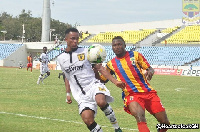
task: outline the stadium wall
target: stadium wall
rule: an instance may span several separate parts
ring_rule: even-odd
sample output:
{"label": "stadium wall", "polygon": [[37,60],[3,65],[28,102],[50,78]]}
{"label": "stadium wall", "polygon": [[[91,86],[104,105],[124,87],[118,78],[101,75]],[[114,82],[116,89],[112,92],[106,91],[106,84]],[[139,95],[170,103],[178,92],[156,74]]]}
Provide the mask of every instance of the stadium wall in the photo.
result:
{"label": "stadium wall", "polygon": [[27,50],[25,45],[24,45],[21,47],[5,59],[0,61],[0,66],[14,67],[18,67],[20,63],[25,64],[26,64]]}
{"label": "stadium wall", "polygon": [[[32,57],[37,56],[38,52],[39,54],[43,52],[43,48],[44,46],[47,47],[48,50],[54,48],[56,46],[54,41],[50,42],[26,42],[22,44],[25,44],[9,56],[3,60],[0,60],[0,66],[11,67],[19,67],[20,63],[21,65],[22,63],[23,67],[26,67],[27,61],[27,56],[30,55],[31,52],[32,56]],[[13,42],[3,42],[8,44],[10,43],[14,43],[18,44],[20,42],[15,42],[11,41]]]}
{"label": "stadium wall", "polygon": [[92,34],[97,34],[101,32],[110,32],[125,31],[132,30],[149,29],[161,29],[173,27],[178,26],[182,26],[182,19],[175,19],[171,20],[158,21],[148,22],[141,22],[133,23],[119,24],[115,24],[99,25],[83,26],[77,26],[77,29],[80,31],[85,32],[87,31]]}

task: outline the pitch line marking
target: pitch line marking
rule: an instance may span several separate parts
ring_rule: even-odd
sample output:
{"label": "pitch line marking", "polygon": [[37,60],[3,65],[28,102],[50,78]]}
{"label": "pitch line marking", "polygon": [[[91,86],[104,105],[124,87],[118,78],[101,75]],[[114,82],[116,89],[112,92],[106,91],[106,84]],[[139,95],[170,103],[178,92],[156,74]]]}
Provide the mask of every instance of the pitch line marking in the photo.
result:
{"label": "pitch line marking", "polygon": [[185,88],[177,88],[174,90],[179,91],[180,91]]}
{"label": "pitch line marking", "polygon": [[[38,119],[47,120],[57,121],[70,123],[81,124],[85,124],[81,122],[72,121],[69,121],[61,119],[57,119],[53,118],[43,117],[31,116],[23,114],[19,114],[4,112],[0,112],[0,114],[15,115],[16,116],[25,117]],[[121,129],[134,131],[138,131],[138,129],[124,128],[119,127],[121,128]],[[101,127],[114,128],[112,127],[101,125]]]}

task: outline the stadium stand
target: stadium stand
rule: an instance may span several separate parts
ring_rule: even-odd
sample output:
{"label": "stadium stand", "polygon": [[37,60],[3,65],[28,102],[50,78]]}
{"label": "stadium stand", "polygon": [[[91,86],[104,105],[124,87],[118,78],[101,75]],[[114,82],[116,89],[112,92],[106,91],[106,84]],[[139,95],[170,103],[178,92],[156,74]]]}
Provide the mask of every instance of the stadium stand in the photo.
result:
{"label": "stadium stand", "polygon": [[81,32],[80,34],[79,41],[80,42],[81,42],[85,39],[91,35],[88,33]]}
{"label": "stadium stand", "polygon": [[167,34],[171,33],[181,27],[177,26],[176,27],[168,28],[161,30],[161,33],[167,33]]}
{"label": "stadium stand", "polygon": [[[160,46],[162,47],[142,47],[139,49],[136,50],[138,51],[144,55],[147,60],[148,60],[151,65],[162,65],[177,66],[181,66],[190,64],[200,59],[200,47],[192,47],[186,46],[180,47],[176,46],[164,47]],[[200,63],[195,63],[195,65],[198,65]]]}
{"label": "stadium stand", "polygon": [[24,45],[22,44],[0,44],[0,60],[7,58],[9,56],[22,46]]}
{"label": "stadium stand", "polygon": [[61,45],[59,45],[54,48],[49,50],[47,53],[49,57],[49,60],[53,60],[64,51],[67,46],[68,45],[59,44]]}
{"label": "stadium stand", "polygon": [[[187,26],[179,32],[175,34],[174,34],[170,37],[166,39],[167,43],[170,44],[200,44],[200,25],[193,25],[191,26]],[[160,43],[164,44],[165,42],[163,41]]]}
{"label": "stadium stand", "polygon": [[122,36],[124,39],[126,43],[130,43],[135,44],[140,41],[141,41],[148,36],[156,31],[156,29],[143,29],[141,30],[130,31],[114,32],[110,32],[100,33],[93,37],[86,42],[88,42],[93,43],[91,42],[98,43],[111,43],[113,37],[114,38],[116,36]]}

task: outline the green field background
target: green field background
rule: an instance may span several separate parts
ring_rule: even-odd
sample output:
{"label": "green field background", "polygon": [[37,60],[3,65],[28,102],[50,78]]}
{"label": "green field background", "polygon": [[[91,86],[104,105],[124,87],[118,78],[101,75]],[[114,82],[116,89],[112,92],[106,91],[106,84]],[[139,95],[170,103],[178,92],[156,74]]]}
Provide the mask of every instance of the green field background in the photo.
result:
{"label": "green field background", "polygon": [[[40,72],[34,69],[32,73],[24,68],[25,69],[11,68],[6,68],[0,67],[0,132],[89,132],[86,126],[82,121],[80,116],[78,113],[78,108],[77,104],[73,99],[73,103],[69,105],[65,102],[66,94],[63,80],[58,78],[59,71],[51,71],[51,75],[46,79],[44,80],[44,84],[37,85],[36,83]],[[173,76],[155,75],[150,82],[153,88],[157,90],[158,94],[161,99],[162,103],[166,109],[167,114],[171,124],[200,124],[200,77]],[[111,83],[106,84],[106,85],[115,99],[115,101],[110,104],[113,108],[120,126],[123,130],[123,132],[137,132],[137,124],[134,117],[124,112],[123,107],[123,102],[121,98],[121,90]],[[95,119],[98,124],[102,126],[104,132],[115,132],[108,120],[100,109],[98,109],[98,113]],[[147,112],[146,113],[146,117],[148,126],[152,132],[156,132],[156,124],[158,123],[154,117]],[[181,129],[170,129],[169,132],[199,132],[200,129],[189,129],[185,130]]]}

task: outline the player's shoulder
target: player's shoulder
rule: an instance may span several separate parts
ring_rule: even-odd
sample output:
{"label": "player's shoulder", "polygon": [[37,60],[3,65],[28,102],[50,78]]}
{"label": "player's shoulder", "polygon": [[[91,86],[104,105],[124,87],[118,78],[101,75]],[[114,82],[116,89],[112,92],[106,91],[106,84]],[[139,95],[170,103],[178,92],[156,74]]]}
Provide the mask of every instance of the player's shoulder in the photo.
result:
{"label": "player's shoulder", "polygon": [[67,55],[67,53],[63,52],[65,53],[61,53],[57,58],[58,60],[62,58],[65,58]]}
{"label": "player's shoulder", "polygon": [[77,52],[87,52],[88,49],[83,47],[78,47]]}

